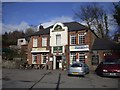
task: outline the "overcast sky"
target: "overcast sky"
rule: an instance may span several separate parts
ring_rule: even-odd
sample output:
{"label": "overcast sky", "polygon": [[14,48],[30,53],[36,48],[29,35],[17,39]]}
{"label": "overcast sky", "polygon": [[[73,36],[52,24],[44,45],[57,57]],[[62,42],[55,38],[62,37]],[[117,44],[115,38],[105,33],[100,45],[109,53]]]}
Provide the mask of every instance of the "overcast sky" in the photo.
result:
{"label": "overcast sky", "polygon": [[[78,20],[74,18],[74,11],[78,10],[79,7],[82,6],[93,3],[91,2],[2,2],[2,16],[3,14],[2,20],[3,18],[2,22],[3,24],[2,33],[17,30],[24,30],[30,26],[28,25],[32,25],[39,26],[37,25],[41,24],[45,27],[47,27],[57,22],[65,22],[78,21],[82,23],[84,22]],[[106,9],[109,16],[111,18],[112,13],[113,9],[113,5],[112,2],[96,2],[105,9]]]}

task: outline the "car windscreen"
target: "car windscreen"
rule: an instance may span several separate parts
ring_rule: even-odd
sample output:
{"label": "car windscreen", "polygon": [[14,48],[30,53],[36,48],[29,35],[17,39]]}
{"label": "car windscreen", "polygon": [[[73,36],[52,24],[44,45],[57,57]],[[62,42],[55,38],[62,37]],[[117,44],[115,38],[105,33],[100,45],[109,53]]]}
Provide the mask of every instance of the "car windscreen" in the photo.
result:
{"label": "car windscreen", "polygon": [[117,61],[107,61],[103,62],[103,64],[119,64],[119,62]]}
{"label": "car windscreen", "polygon": [[72,67],[82,67],[82,64],[74,64],[72,65],[70,66]]}

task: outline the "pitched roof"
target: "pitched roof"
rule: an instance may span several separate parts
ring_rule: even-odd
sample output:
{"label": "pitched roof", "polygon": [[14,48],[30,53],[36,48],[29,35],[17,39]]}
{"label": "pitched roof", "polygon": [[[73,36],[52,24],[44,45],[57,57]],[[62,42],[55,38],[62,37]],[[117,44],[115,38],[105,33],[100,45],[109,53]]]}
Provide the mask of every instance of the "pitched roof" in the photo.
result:
{"label": "pitched roof", "polygon": [[104,38],[96,38],[93,45],[92,50],[118,50],[119,49],[120,51],[120,45],[115,43],[115,42],[112,41]]}
{"label": "pitched roof", "polygon": [[[69,32],[72,31],[87,30],[89,29],[85,26],[77,22],[69,22],[65,23],[62,23],[69,28],[68,29]],[[50,34],[50,28],[54,27],[53,26],[53,25],[47,28],[43,29],[42,29],[39,31],[34,33],[33,36],[35,35],[39,35]],[[91,30],[94,34],[95,34],[93,30]]]}

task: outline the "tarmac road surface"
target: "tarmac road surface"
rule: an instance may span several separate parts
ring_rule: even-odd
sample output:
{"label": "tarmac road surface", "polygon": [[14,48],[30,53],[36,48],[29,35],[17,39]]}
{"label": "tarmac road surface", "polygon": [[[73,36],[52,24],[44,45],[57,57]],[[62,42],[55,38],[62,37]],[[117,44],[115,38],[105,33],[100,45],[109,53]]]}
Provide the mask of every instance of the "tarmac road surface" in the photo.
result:
{"label": "tarmac road surface", "polygon": [[2,88],[27,88],[28,90],[32,90],[34,88],[54,88],[58,90],[60,88],[118,88],[120,83],[119,81],[118,83],[118,78],[101,77],[96,75],[97,74],[91,73],[88,74],[84,77],[68,76],[67,75],[67,71],[57,70],[34,70],[36,69],[30,70],[14,69],[3,69],[2,72],[3,70],[2,77]]}

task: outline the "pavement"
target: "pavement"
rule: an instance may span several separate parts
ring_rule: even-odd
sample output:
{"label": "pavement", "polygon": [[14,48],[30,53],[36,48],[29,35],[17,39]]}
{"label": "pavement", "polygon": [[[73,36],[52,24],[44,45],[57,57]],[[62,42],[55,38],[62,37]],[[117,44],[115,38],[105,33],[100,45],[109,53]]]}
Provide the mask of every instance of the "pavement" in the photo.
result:
{"label": "pavement", "polygon": [[3,74],[2,79],[2,88],[26,88],[30,90],[33,90],[35,88],[53,88],[58,90],[60,88],[110,88],[115,89],[113,88],[117,89],[119,86],[120,82],[117,82],[120,80],[118,80],[119,78],[102,77],[95,75],[97,74],[91,73],[87,74],[85,77],[71,76],[67,76],[67,71],[57,70],[35,70],[37,69],[32,70],[14,69],[3,69],[2,76]]}

